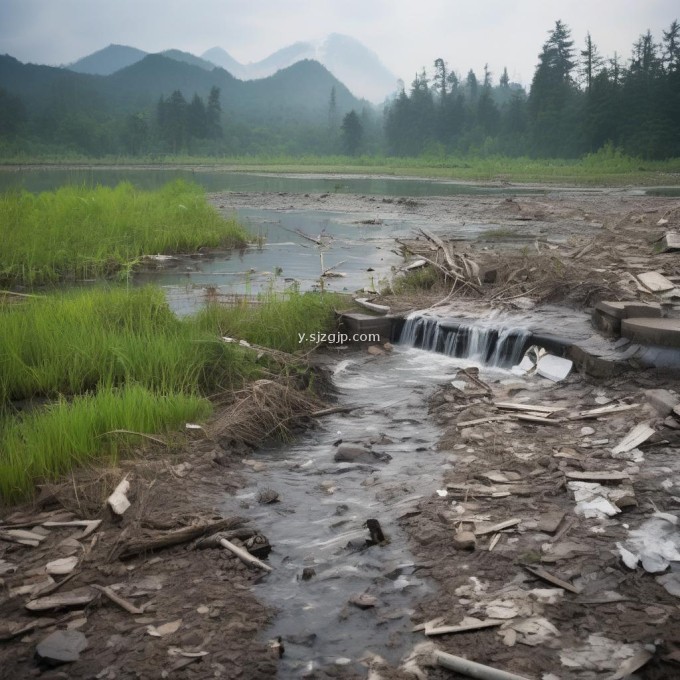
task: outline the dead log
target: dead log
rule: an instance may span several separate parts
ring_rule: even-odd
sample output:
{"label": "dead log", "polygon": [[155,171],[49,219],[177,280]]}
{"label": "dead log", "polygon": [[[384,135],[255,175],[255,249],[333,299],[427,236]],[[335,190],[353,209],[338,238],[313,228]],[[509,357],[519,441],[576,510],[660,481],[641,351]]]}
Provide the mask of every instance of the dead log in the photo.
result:
{"label": "dead log", "polygon": [[235,528],[243,524],[245,520],[239,517],[231,517],[204,524],[187,527],[175,531],[145,536],[127,541],[118,551],[118,557],[123,560],[128,559],[137,555],[152,552],[192,541],[219,531]]}

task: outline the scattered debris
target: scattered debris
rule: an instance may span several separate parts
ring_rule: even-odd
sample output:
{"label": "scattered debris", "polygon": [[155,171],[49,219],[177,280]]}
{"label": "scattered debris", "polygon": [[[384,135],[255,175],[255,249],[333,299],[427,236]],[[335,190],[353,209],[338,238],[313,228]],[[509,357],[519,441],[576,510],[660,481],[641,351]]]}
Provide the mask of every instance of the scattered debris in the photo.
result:
{"label": "scattered debris", "polygon": [[125,477],[117,486],[107,500],[107,504],[116,515],[122,516],[129,508],[131,504],[127,497],[127,495],[130,489],[130,483]]}
{"label": "scattered debris", "polygon": [[631,429],[618,445],[612,449],[612,453],[616,454],[630,451],[643,443],[653,435],[655,431],[646,423],[640,423]]}

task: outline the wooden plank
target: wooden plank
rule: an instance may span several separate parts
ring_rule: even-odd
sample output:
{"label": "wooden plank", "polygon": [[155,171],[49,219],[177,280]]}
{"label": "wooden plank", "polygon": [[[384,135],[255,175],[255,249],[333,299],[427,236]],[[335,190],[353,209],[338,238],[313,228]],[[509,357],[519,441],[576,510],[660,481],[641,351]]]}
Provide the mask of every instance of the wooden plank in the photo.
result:
{"label": "wooden plank", "polygon": [[626,472],[614,471],[572,471],[566,473],[566,477],[571,480],[600,482],[601,481],[611,481],[615,482],[626,481],[630,481],[630,477]]}
{"label": "wooden plank", "polygon": [[634,404],[620,404],[605,406],[589,410],[582,411],[575,415],[568,416],[570,420],[588,419],[592,419],[612,414],[624,412],[637,408],[641,405],[635,402]]}
{"label": "wooden plank", "polygon": [[479,529],[475,528],[475,535],[480,536],[486,535],[492,533],[496,533],[501,531],[515,526],[521,523],[521,519],[517,518],[513,518],[487,527],[483,527]]}
{"label": "wooden plank", "polygon": [[637,275],[637,278],[646,289],[654,293],[672,290],[675,286],[674,284],[659,272],[651,271]]}
{"label": "wooden plank", "polygon": [[611,449],[613,454],[623,453],[632,450],[650,438],[656,431],[646,423],[640,423],[631,429],[628,433],[615,448]]}
{"label": "wooden plank", "polygon": [[492,422],[508,421],[512,419],[507,415],[500,415],[498,416],[492,416],[456,423],[456,427],[461,428]]}
{"label": "wooden plank", "polygon": [[506,622],[504,620],[492,619],[488,619],[477,623],[470,623],[461,625],[447,626],[443,626],[435,628],[431,628],[425,627],[424,631],[426,636],[435,636],[447,634],[453,634],[472,631],[485,629],[486,628],[497,627]]}
{"label": "wooden plank", "polygon": [[525,569],[535,576],[545,581],[575,594],[581,594],[581,589],[553,575],[543,568],[541,567],[535,567],[527,565],[523,565]]}
{"label": "wooden plank", "polygon": [[563,421],[562,419],[553,419],[536,416],[522,414],[518,414],[513,417],[517,420],[530,423],[537,424],[549,425],[554,426],[560,426]]}
{"label": "wooden plank", "polygon": [[528,411],[538,413],[544,413],[549,414],[560,411],[565,410],[564,407],[552,407],[520,403],[502,402],[497,402],[494,404],[498,409],[509,410]]}

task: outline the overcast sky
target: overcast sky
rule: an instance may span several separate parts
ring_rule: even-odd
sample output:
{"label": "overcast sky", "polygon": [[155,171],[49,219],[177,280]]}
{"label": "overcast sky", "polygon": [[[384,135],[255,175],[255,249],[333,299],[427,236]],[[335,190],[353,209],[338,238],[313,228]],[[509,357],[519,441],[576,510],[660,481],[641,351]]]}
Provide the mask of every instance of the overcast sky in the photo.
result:
{"label": "overcast sky", "polygon": [[153,52],[173,47],[198,54],[213,46],[221,46],[240,62],[256,61],[295,41],[319,39],[332,31],[353,36],[374,50],[393,72],[408,83],[423,65],[430,69],[435,58],[442,57],[461,74],[473,67],[480,75],[486,61],[496,77],[506,65],[512,79],[526,84],[531,80],[538,53],[549,29],[558,18],[567,23],[579,48],[589,29],[596,44],[607,57],[616,51],[628,58],[633,40],[649,28],[658,40],[673,20],[680,17],[680,4],[674,0],[436,0],[0,0],[0,53],[8,53],[23,61],[56,65],[68,63],[112,43],[125,44]]}

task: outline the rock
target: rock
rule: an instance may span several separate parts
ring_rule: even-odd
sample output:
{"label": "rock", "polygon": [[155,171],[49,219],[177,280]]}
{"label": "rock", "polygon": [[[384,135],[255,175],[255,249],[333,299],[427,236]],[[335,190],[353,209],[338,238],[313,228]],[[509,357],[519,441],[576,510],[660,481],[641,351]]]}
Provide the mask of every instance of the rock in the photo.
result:
{"label": "rock", "polygon": [[314,568],[312,567],[304,567],[301,576],[301,580],[306,581],[311,580],[315,575],[316,577],[316,572]]}
{"label": "rock", "polygon": [[367,609],[371,608],[376,607],[379,603],[376,597],[364,593],[359,595],[352,595],[349,599],[349,603],[361,609]]}
{"label": "rock", "polygon": [[385,350],[380,347],[376,346],[370,346],[367,350],[368,353],[374,356],[378,356],[383,355],[385,354]]}
{"label": "rock", "polygon": [[337,449],[334,455],[335,462],[348,462],[352,463],[356,462],[371,463],[378,461],[386,462],[392,459],[389,454],[375,452],[361,446],[345,445],[340,445]]}
{"label": "rock", "polygon": [[470,531],[457,531],[453,538],[453,544],[456,549],[461,550],[474,550],[476,547],[476,537],[474,533]]}
{"label": "rock", "polygon": [[37,646],[36,651],[36,655],[40,661],[49,665],[57,665],[74,662],[79,659],[80,652],[87,648],[88,644],[86,636],[82,632],[75,630],[58,630],[43,639]]}
{"label": "rock", "polygon": [[591,427],[585,426],[580,429],[581,436],[590,436],[594,434],[595,434],[595,429]]}
{"label": "rock", "polygon": [[658,412],[660,416],[665,417],[671,414],[673,410],[680,402],[680,400],[676,394],[664,389],[650,389],[644,391],[645,398],[650,405]]}

